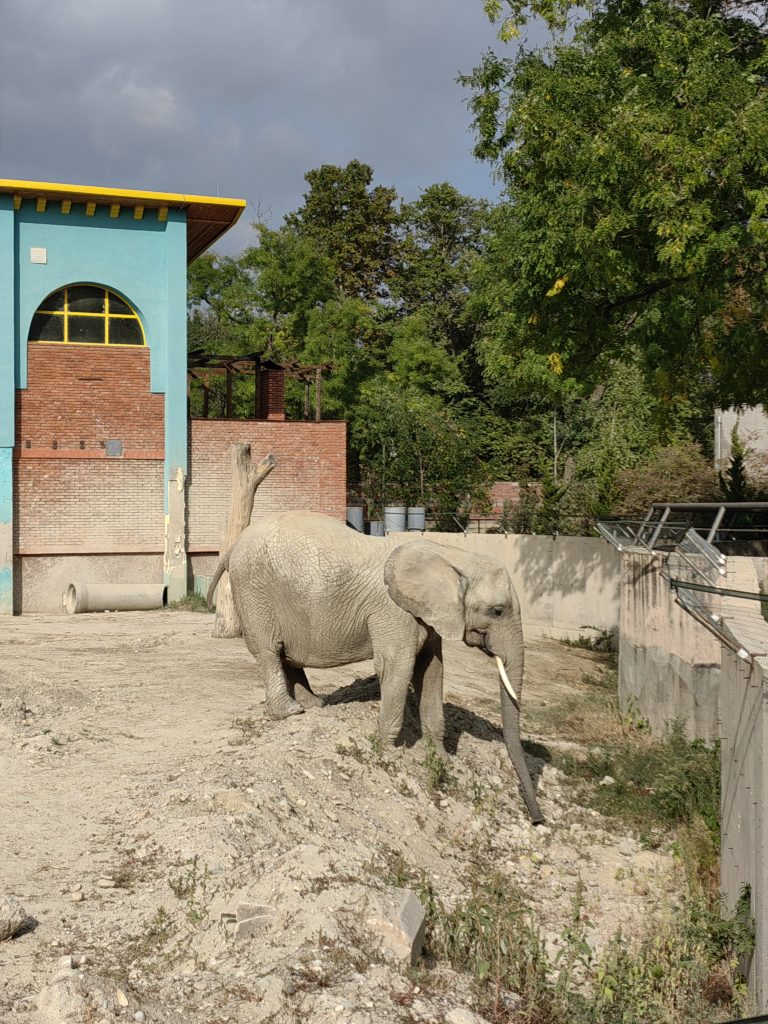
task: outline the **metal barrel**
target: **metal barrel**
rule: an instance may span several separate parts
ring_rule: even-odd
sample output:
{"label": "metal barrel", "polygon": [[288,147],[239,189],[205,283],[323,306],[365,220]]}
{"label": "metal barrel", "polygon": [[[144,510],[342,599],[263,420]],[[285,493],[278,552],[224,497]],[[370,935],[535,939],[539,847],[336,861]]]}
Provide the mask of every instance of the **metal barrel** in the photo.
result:
{"label": "metal barrel", "polygon": [[386,506],[384,509],[384,528],[386,533],[395,532],[404,532],[406,528],[406,518],[407,510],[405,506]]}

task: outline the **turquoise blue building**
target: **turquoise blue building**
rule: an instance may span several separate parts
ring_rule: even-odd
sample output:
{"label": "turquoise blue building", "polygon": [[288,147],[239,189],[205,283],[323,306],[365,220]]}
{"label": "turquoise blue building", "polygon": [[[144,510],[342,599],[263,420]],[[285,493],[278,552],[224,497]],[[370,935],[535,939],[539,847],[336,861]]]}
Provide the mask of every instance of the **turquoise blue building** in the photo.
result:
{"label": "turquoise blue building", "polygon": [[162,573],[171,601],[186,593],[185,486],[188,470],[186,299],[186,266],[220,237],[239,217],[246,203],[240,200],[0,179],[0,615],[19,610],[24,593],[56,584],[56,564],[67,574],[90,558],[111,559],[108,577],[118,582],[150,564],[155,577],[159,572],[158,552],[162,549]]}

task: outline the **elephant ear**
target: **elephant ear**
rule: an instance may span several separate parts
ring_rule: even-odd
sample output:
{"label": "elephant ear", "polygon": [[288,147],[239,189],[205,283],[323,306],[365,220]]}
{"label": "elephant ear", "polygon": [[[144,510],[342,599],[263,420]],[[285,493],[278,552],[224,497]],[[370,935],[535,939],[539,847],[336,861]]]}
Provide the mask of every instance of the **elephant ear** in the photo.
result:
{"label": "elephant ear", "polygon": [[395,549],[384,565],[384,578],[390,597],[401,607],[430,626],[445,639],[462,639],[465,631],[464,610],[464,598],[467,587],[467,581],[454,566],[438,553],[432,544],[420,542],[405,543]]}

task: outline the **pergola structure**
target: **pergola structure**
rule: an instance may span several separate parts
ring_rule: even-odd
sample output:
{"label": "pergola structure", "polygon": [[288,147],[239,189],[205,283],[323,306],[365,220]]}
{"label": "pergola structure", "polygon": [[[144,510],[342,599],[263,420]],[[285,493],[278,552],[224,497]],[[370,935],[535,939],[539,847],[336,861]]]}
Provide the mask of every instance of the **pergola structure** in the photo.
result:
{"label": "pergola structure", "polygon": [[322,374],[333,368],[331,363],[305,365],[296,360],[285,363],[278,363],[258,353],[239,355],[210,354],[197,349],[190,351],[188,359],[188,378],[200,380],[203,390],[203,418],[209,417],[210,378],[214,376],[224,376],[226,380],[225,405],[225,419],[234,419],[232,393],[234,374],[252,375],[254,379],[254,396],[253,415],[255,419],[260,418],[260,396],[259,377],[262,372],[271,371],[283,372],[285,376],[304,381],[304,420],[311,419],[311,383],[315,384],[315,399],[314,420],[321,421]]}

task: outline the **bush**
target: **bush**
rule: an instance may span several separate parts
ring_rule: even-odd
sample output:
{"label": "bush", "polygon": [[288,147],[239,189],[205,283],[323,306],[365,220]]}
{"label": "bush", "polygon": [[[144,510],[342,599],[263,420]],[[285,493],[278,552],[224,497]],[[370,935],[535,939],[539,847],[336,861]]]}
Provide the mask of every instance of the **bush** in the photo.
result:
{"label": "bush", "polygon": [[691,442],[682,442],[677,444],[659,448],[651,453],[635,468],[621,472],[618,482],[619,497],[616,506],[616,514],[626,516],[644,515],[652,502],[702,502],[722,499],[717,473],[704,456],[699,446]]}

